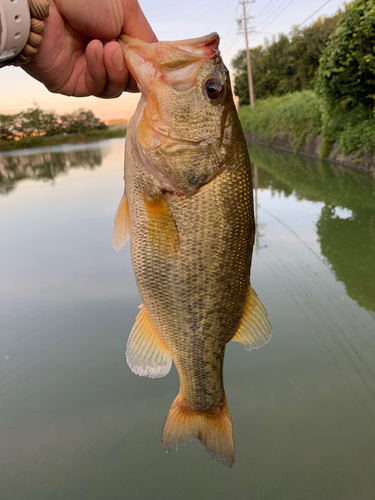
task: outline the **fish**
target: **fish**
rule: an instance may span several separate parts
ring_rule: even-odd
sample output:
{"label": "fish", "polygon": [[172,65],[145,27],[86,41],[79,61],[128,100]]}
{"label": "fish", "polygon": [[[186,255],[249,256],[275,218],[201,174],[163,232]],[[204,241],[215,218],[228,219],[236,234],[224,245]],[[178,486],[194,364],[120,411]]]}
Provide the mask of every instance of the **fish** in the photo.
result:
{"label": "fish", "polygon": [[271,329],[267,313],[250,283],[250,272],[255,231],[251,167],[246,143],[234,103],[229,75],[219,51],[219,34],[213,33],[203,37],[178,41],[162,41],[149,44],[125,35],[119,38],[127,66],[137,82],[141,97],[128,129],[125,146],[124,192],[115,217],[113,244],[117,251],[130,239],[132,264],[138,288],[143,302],[127,341],[126,358],[130,369],[136,374],[153,378],[163,377],[169,372],[173,360],[179,376],[180,390],[169,411],[162,430],[162,444],[165,451],[176,449],[190,441],[199,440],[214,460],[231,468],[234,462],[234,445],[231,417],[223,385],[223,363],[226,344],[230,341],[238,342],[247,350],[257,349],[271,340]]}

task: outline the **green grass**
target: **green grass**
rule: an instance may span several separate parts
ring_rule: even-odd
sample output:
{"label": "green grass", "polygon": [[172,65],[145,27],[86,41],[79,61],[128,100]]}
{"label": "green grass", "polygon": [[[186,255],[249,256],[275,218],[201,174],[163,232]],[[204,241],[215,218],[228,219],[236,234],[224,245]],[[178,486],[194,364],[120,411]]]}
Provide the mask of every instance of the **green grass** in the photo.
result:
{"label": "green grass", "polygon": [[319,157],[324,158],[329,156],[332,145],[336,143],[339,151],[345,155],[355,152],[355,161],[360,161],[362,156],[367,153],[373,154],[375,150],[375,119],[364,119],[362,110],[357,108],[349,113],[341,114],[337,111],[328,112],[324,107],[324,101],[312,91],[302,91],[293,93],[280,97],[272,97],[256,102],[254,110],[247,106],[240,108],[238,114],[245,133],[252,133],[260,140],[271,143],[275,134],[280,134],[289,140],[296,153],[304,142],[309,143],[318,135],[323,138]]}
{"label": "green grass", "polygon": [[105,129],[103,130],[92,130],[82,134],[70,134],[51,136],[25,137],[18,141],[12,140],[0,140],[0,151],[7,151],[12,150],[55,145],[70,143],[88,142],[111,138],[126,137],[126,129],[121,129],[115,130]]}
{"label": "green grass", "polygon": [[294,92],[281,97],[272,97],[257,101],[253,111],[248,105],[239,109],[239,117],[245,133],[253,133],[261,140],[269,142],[276,133],[280,133],[284,137],[288,137],[291,142],[293,148],[296,152],[304,142],[310,143],[315,137],[321,133],[322,129],[321,99],[312,91]]}

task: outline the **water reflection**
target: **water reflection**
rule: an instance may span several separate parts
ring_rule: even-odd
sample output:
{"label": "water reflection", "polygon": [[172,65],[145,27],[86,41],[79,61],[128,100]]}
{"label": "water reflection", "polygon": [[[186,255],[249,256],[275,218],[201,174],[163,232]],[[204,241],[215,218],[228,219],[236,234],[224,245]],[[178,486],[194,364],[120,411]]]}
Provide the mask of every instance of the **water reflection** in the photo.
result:
{"label": "water reflection", "polygon": [[14,190],[17,183],[23,179],[46,180],[51,180],[72,168],[87,168],[92,169],[97,166],[101,166],[103,158],[102,151],[99,147],[87,147],[87,145],[79,145],[80,149],[71,149],[67,149],[60,147],[41,150],[37,153],[22,154],[22,152],[4,154],[0,154],[0,195],[7,194]]}
{"label": "water reflection", "polygon": [[345,283],[347,294],[357,301],[360,306],[375,312],[375,224],[375,210],[363,209],[353,213],[349,218],[343,218],[336,214],[335,206],[325,205],[322,210],[320,219],[317,224],[317,230],[321,246],[322,254],[327,257],[333,268],[337,279]]}
{"label": "water reflection", "polygon": [[293,194],[299,199],[306,199],[325,203],[316,226],[322,253],[328,260],[337,278],[345,284],[348,295],[368,310],[375,312],[375,246],[375,186],[374,179],[371,175],[354,170],[349,170],[342,167],[297,156],[287,155],[263,148],[251,146],[251,156],[258,169],[258,186],[271,189],[273,193],[279,192],[288,197]]}
{"label": "water reflection", "polygon": [[[123,139],[115,139],[98,144],[70,147],[70,151],[101,149],[102,167],[94,170],[69,168],[53,182],[23,181],[11,196],[0,196],[0,372],[1,500],[59,500],[148,499],[178,500],[230,498],[272,500],[373,500],[375,488],[375,317],[347,296],[339,269],[346,266],[330,253],[351,258],[346,247],[358,242],[357,268],[367,261],[366,230],[373,246],[373,225],[369,217],[373,204],[371,178],[325,165],[266,149],[250,152],[258,162],[258,190],[260,238],[252,269],[252,282],[270,316],[274,332],[272,342],[255,353],[246,352],[233,342],[228,344],[225,359],[225,385],[234,423],[237,463],[231,471],[216,465],[196,442],[173,453],[163,454],[160,443],[161,426],[178,389],[178,376],[174,368],[168,376],[155,381],[135,376],[125,364],[125,345],[141,301],[131,267],[129,244],[116,254],[111,243],[113,219],[123,188]],[[346,287],[365,302],[372,305],[368,279]],[[341,224],[348,226],[347,243],[332,241]],[[360,274],[351,261],[354,276]],[[45,149],[32,154],[48,154]]]}

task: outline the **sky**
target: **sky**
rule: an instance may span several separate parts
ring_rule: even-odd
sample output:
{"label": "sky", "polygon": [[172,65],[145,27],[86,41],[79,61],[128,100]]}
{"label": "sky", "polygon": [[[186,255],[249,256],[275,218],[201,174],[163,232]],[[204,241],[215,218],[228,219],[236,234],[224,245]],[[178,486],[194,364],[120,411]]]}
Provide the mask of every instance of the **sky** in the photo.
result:
{"label": "sky", "polygon": [[[242,7],[237,0],[191,0],[187,2],[179,0],[140,0],[141,5],[159,40],[177,40],[202,36],[214,31],[218,32],[221,38],[220,47],[224,61],[230,69],[230,62],[237,52],[245,47],[244,35],[237,34],[238,28],[236,19],[242,16]],[[123,118],[129,119],[133,113],[139,98],[138,94],[125,94],[115,99],[99,99],[94,97],[80,98],[68,97],[51,93],[40,83],[33,79],[20,68],[7,67],[0,70],[0,114],[10,114],[25,110],[36,102],[45,110],[53,110],[60,114],[69,113],[80,108],[91,109],[97,117],[110,119]],[[321,16],[333,15],[343,4],[343,0],[256,0],[247,4],[247,14],[254,17],[248,21],[254,32],[249,36],[250,46],[256,46],[264,43],[265,38],[271,39],[281,33],[288,34],[293,25],[300,25],[307,19],[306,26]]]}

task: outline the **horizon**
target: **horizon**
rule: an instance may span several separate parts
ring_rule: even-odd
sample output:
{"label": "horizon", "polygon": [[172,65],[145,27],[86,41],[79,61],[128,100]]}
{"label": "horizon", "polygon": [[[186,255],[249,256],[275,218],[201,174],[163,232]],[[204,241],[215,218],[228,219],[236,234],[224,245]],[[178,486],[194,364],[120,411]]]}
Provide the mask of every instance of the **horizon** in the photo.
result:
{"label": "horizon", "polygon": [[[203,6],[195,0],[188,6],[180,5],[177,11],[175,3],[170,0],[163,0],[157,4],[151,0],[144,0],[141,5],[155,32],[160,40],[170,40],[197,37],[216,30],[220,35],[220,48],[224,61],[230,70],[233,81],[233,71],[231,67],[231,60],[245,45],[244,37],[237,35],[238,26],[235,20],[241,16],[241,6],[237,1],[230,4],[224,0],[206,0]],[[6,95],[6,105],[0,101],[0,114],[15,114],[32,107],[35,102],[45,111],[52,111],[59,114],[70,113],[81,108],[92,111],[97,118],[110,120],[122,118],[129,121],[139,100],[139,94],[123,93],[120,97],[113,99],[101,99],[93,96],[83,98],[69,97],[49,92],[42,83],[35,80],[20,68],[6,67],[1,70],[0,90],[2,95]],[[295,25],[306,26],[311,24],[319,18],[333,15],[345,3],[337,0],[329,0],[323,3],[312,0],[299,1],[297,9],[294,0],[287,2],[278,0],[258,1],[247,6],[247,15],[255,17],[249,22],[260,30],[251,34],[249,41],[252,48],[264,44],[267,39],[271,39],[282,33],[289,34]]]}

